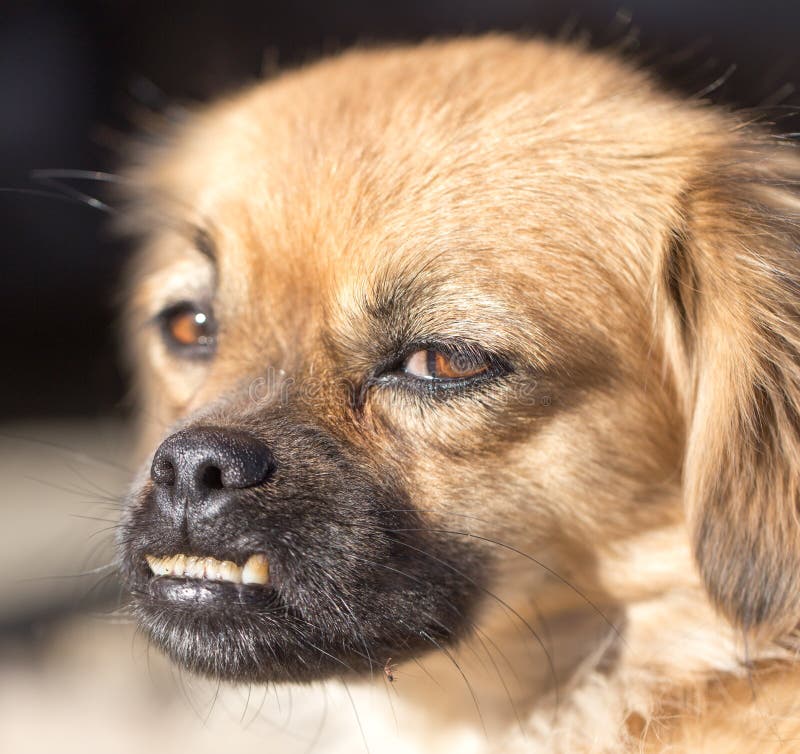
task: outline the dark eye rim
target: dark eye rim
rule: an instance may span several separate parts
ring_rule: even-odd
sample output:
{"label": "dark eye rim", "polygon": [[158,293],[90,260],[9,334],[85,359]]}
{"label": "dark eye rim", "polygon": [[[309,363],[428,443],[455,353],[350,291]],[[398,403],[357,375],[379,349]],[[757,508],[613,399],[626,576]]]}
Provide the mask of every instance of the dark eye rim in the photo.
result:
{"label": "dark eye rim", "polygon": [[[467,340],[444,340],[426,339],[413,342],[400,350],[377,369],[369,381],[371,385],[384,386],[393,385],[424,394],[432,395],[465,391],[495,381],[512,373],[513,369],[509,360],[502,356],[492,353],[475,343]],[[476,363],[485,363],[488,368],[481,373],[465,377],[449,378],[430,377],[426,378],[415,376],[403,370],[403,365],[408,358],[419,350],[435,350],[451,357],[459,353],[467,352]]]}
{"label": "dark eye rim", "polygon": [[[167,306],[155,316],[154,321],[158,328],[162,341],[170,353],[180,358],[201,361],[206,361],[211,359],[216,351],[218,328],[211,305],[202,302],[187,300],[182,300]],[[170,320],[177,315],[190,312],[206,314],[208,334],[203,342],[192,344],[182,344],[175,339],[170,332],[169,327]]]}

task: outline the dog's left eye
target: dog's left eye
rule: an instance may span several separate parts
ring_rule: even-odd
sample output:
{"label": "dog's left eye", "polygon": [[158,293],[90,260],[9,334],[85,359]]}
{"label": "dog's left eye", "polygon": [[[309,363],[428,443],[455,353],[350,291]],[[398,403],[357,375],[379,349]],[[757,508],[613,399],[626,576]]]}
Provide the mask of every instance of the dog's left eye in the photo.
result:
{"label": "dog's left eye", "polygon": [[402,368],[405,373],[418,379],[435,380],[461,380],[475,377],[488,373],[492,367],[488,359],[480,355],[467,351],[457,351],[449,353],[434,349],[422,349],[414,352],[405,359]]}
{"label": "dog's left eye", "polygon": [[213,352],[215,344],[216,327],[210,309],[191,302],[182,302],[169,307],[159,314],[158,319],[160,323],[161,333],[166,345],[176,354],[189,357],[209,357]]}

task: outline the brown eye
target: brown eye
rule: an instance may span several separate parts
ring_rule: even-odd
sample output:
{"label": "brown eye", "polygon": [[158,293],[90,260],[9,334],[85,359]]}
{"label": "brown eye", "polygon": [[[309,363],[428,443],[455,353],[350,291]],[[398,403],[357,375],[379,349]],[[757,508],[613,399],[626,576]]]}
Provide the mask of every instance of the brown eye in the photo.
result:
{"label": "brown eye", "polygon": [[453,353],[446,353],[433,349],[417,350],[407,358],[403,365],[403,370],[409,375],[422,379],[457,380],[475,377],[488,372],[491,366],[486,359],[465,351],[457,351]]}
{"label": "brown eye", "polygon": [[170,307],[159,315],[161,325],[162,335],[168,347],[181,356],[204,357],[211,355],[215,344],[215,327],[210,310],[190,302],[183,302]]}

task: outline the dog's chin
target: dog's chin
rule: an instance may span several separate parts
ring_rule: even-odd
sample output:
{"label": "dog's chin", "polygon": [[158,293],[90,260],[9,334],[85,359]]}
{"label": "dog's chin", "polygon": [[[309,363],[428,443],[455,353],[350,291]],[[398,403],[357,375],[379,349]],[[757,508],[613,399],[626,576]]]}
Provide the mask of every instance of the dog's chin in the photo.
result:
{"label": "dog's chin", "polygon": [[[195,673],[230,680],[253,681],[270,680],[303,680],[315,676],[291,646],[301,644],[292,619],[281,605],[275,589],[186,578],[155,576],[134,592],[134,608],[140,625],[151,639],[174,661]],[[318,677],[325,671],[321,666],[313,669]]]}
{"label": "dog's chin", "polygon": [[283,681],[303,682],[337,675],[358,673],[367,667],[352,649],[342,645],[335,647],[322,629],[297,616],[283,604],[274,588],[166,577],[152,577],[144,591],[134,594],[134,606],[140,625],[151,639],[173,660],[192,672],[224,680],[246,682]]}
{"label": "dog's chin", "polygon": [[[224,680],[242,682],[303,682],[379,671],[389,657],[399,661],[454,642],[468,630],[469,623],[449,600],[458,598],[457,594],[449,597],[434,587],[431,591],[439,594],[429,602],[446,601],[436,616],[426,612],[427,620],[417,620],[410,608],[411,598],[398,600],[394,608],[384,600],[376,599],[376,611],[371,615],[355,617],[334,616],[329,607],[316,608],[306,594],[307,603],[302,611],[288,605],[278,589],[271,586],[254,586],[175,577],[154,576],[134,591],[134,609],[140,625],[149,637],[173,660],[192,672]],[[399,604],[405,619],[392,618]],[[341,612],[353,609],[342,603]]]}

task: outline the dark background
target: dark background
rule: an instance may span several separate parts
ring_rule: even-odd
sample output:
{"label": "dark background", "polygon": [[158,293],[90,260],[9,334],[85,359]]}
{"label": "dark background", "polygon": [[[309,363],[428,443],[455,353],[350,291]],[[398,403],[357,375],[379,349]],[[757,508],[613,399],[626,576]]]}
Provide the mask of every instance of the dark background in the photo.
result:
{"label": "dark background", "polygon": [[[800,2],[714,2],[710,0],[630,0],[625,4],[585,0],[566,3],[543,0],[431,0],[388,3],[364,0],[336,3],[308,0],[287,3],[186,0],[5,3],[0,2],[0,308],[5,335],[0,365],[0,419],[91,416],[122,410],[124,391],[115,341],[114,304],[122,264],[130,250],[108,234],[106,213],[77,202],[10,190],[51,191],[30,175],[36,169],[115,170],[124,140],[135,132],[131,116],[138,105],[161,110],[174,101],[201,100],[256,78],[265,66],[296,64],[360,41],[419,39],[427,36],[499,29],[550,35],[588,36],[594,46],[615,46],[655,69],[672,85],[692,94],[711,87],[715,102],[758,108],[763,117],[784,131],[800,130],[790,107],[797,103],[792,84],[800,78]],[[93,195],[102,194],[103,185],[69,182]]]}

